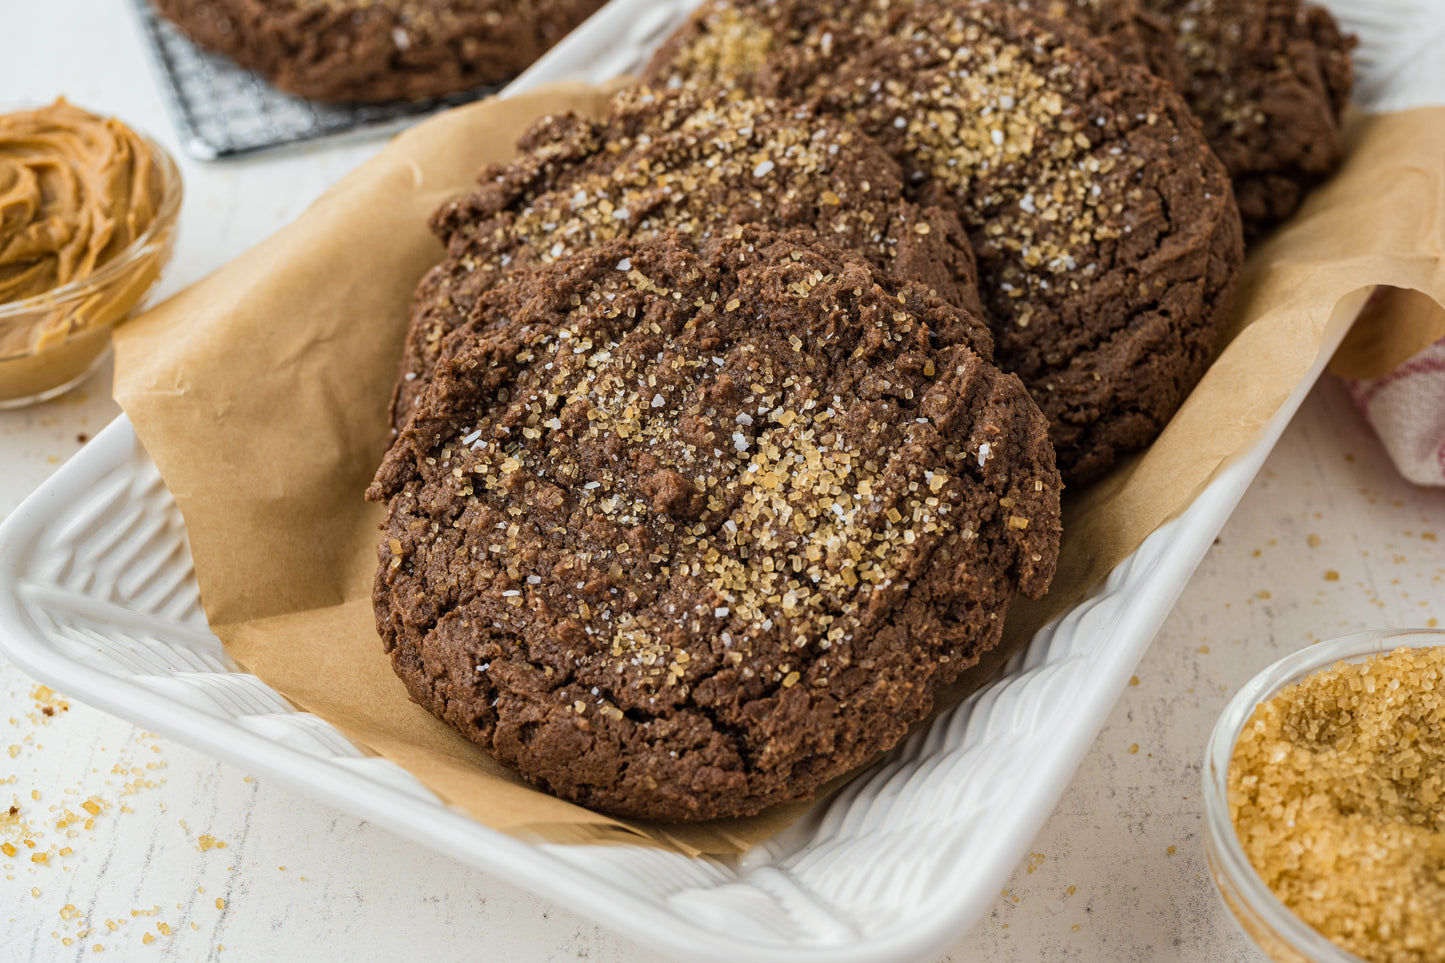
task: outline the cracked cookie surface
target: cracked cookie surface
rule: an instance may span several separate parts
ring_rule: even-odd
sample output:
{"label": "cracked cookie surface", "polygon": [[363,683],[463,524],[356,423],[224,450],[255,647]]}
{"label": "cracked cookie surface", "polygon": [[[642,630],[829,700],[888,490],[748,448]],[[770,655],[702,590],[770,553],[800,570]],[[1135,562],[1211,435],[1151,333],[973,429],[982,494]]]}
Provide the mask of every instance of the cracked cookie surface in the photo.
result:
{"label": "cracked cookie surface", "polygon": [[[748,85],[751,73],[768,70],[770,56],[788,46],[803,43],[811,32],[834,22],[847,26],[864,22],[871,30],[890,15],[922,0],[707,0],[655,53],[643,75],[651,82],[707,89],[718,85]],[[1012,0],[1011,6],[1045,18],[1065,20],[1080,27],[1122,61],[1146,66],[1158,76],[1178,85],[1187,75],[1169,18],[1144,7],[1144,0]],[[835,33],[830,42],[847,44],[845,37]]]}
{"label": "cracked cookie surface", "polygon": [[1332,15],[1322,7],[1293,0],[1145,0],[1153,10],[1171,20],[1187,75],[1181,89],[1203,125],[1207,140],[1231,173],[1247,234],[1255,235],[1293,214],[1306,192],[1337,168],[1341,155],[1340,119],[1354,85],[1350,54],[1355,42],[1342,33]]}
{"label": "cracked cookie surface", "polygon": [[[750,26],[729,28],[727,36],[747,36],[747,56],[731,56],[724,36],[711,33],[702,48],[672,48],[674,67],[654,61],[651,80],[746,61],[734,82],[768,93],[789,89],[812,108],[857,124],[898,159],[922,203],[952,204],[969,233],[978,260],[981,294],[1000,366],[1020,375],[1049,420],[1065,482],[1085,483],[1157,437],[1212,360],[1221,338],[1243,254],[1241,227],[1227,172],[1210,150],[1181,96],[1141,67],[1122,63],[1070,22],[1042,19],[998,3],[938,4],[878,0],[849,6],[859,11],[851,21],[819,19],[814,4],[759,0],[727,7]],[[780,25],[778,15],[797,9],[799,20]],[[759,42],[757,30],[788,43]]]}
{"label": "cracked cookie surface", "polygon": [[400,429],[429,377],[447,334],[464,323],[480,295],[511,273],[537,263],[550,262],[619,236],[647,237],[672,228],[701,244],[718,232],[746,224],[771,229],[810,228],[827,244],[859,253],[873,265],[904,280],[920,280],[951,302],[980,315],[974,257],[966,235],[951,209],[915,205],[904,198],[901,169],[881,148],[850,126],[786,102],[760,99],[718,100],[705,93],[655,93],[646,89],[625,91],[615,99],[606,118],[596,123],[573,115],[545,118],[522,139],[519,159],[483,170],[476,190],[436,211],[432,228],[447,246],[447,255],[418,285],[392,411],[393,430]]}
{"label": "cracked cookie surface", "polygon": [[390,502],[374,596],[379,632],[413,698],[542,789],[589,807],[629,816],[684,820],[742,815],[802,797],[896,743],[932,706],[932,694],[996,643],[1014,593],[1042,594],[1053,575],[1059,536],[1059,481],[1042,416],[1020,385],[967,346],[976,323],[920,286],[881,280],[858,256],[819,247],[809,234],[745,231],[698,246],[675,233],[644,240],[624,238],[509,278],[482,298],[472,323],[454,333],[413,418],[389,453],[368,496]]}

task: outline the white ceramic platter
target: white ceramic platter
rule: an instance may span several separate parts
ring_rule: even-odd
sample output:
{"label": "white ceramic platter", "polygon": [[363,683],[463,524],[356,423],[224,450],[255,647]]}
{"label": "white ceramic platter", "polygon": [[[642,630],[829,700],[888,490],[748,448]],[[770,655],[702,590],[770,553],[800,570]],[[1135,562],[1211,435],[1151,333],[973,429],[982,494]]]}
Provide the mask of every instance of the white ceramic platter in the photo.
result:
{"label": "white ceramic platter", "polygon": [[[296,710],[260,680],[237,669],[206,625],[181,514],[126,418],[120,418],[92,441],[0,526],[0,650],[19,667],[64,693],[291,787],[566,905],[628,936],[691,960],[887,961],[915,959],[946,946],[986,912],[1054,806],[1175,600],[1320,372],[1366,291],[1337,310],[1331,345],[1264,432],[1207,487],[1184,513],[1158,530],[1080,605],[1038,634],[999,680],[918,733],[790,829],[737,858],[692,859],[644,845],[587,846],[519,839],[491,830],[444,805],[400,767],[365,754],[319,718]],[[617,0],[515,83],[514,91],[569,77],[598,81],[632,70],[695,0]]]}

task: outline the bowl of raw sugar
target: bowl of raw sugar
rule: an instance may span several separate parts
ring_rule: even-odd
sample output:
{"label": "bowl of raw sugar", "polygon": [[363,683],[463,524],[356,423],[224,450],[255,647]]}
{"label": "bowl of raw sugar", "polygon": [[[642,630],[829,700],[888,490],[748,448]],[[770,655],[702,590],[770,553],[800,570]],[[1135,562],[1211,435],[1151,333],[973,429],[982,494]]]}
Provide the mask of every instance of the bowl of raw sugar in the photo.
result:
{"label": "bowl of raw sugar", "polygon": [[1271,959],[1285,963],[1445,963],[1445,631],[1392,630],[1364,633],[1314,645],[1274,664],[1245,685],[1223,711],[1207,747],[1204,776],[1207,855],[1213,879],[1229,913]]}

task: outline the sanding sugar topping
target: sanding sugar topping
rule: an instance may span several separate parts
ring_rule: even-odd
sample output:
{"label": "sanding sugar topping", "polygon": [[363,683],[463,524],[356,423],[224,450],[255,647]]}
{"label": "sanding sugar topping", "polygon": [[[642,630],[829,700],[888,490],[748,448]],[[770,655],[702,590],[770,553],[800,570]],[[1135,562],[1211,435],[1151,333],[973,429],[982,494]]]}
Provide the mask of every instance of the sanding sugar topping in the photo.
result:
{"label": "sanding sugar topping", "polygon": [[673,64],[676,68],[674,86],[682,85],[684,76],[691,82],[706,85],[726,78],[754,73],[763,67],[769,55],[778,45],[778,39],[772,29],[754,16],[744,12],[727,3],[714,3],[705,11],[706,29],[677,51]]}
{"label": "sanding sugar topping", "polygon": [[1096,38],[1107,37],[1129,21],[1139,11],[1133,10],[1133,3],[1122,3],[1117,0],[1016,0],[1013,4],[1016,8],[1052,19],[1068,21],[1079,25]]}
{"label": "sanding sugar topping", "polygon": [[[896,547],[913,544],[919,533],[947,530],[950,506],[939,499],[948,477],[932,473],[900,491],[883,481],[887,454],[871,458],[849,450],[831,426],[847,399],[829,397],[816,382],[754,355],[748,345],[718,346],[715,355],[692,357],[667,351],[639,365],[619,341],[592,341],[582,324],[542,339],[534,353],[553,365],[541,384],[518,399],[530,412],[521,438],[462,459],[462,478],[477,497],[502,495],[512,513],[524,512],[526,499],[512,497],[519,477],[524,491],[550,477],[574,498],[579,514],[606,520],[605,533],[577,555],[578,562],[648,583],[690,582],[693,609],[662,620],[645,613],[613,615],[607,598],[590,603],[564,582],[545,587],[562,595],[580,622],[611,637],[611,655],[653,667],[653,675],[667,686],[684,678],[687,661],[663,643],[667,622],[715,623],[703,629],[730,634],[732,659],[743,660],[752,635],[786,624],[799,650],[811,644],[823,649],[855,628],[857,608],[871,589],[897,578]],[[610,470],[588,471],[566,456],[575,443],[603,444],[608,437],[645,450],[656,464],[649,495]],[[739,382],[736,414],[697,397],[723,379]],[[664,298],[673,294],[634,269],[627,278],[628,285]],[[596,290],[584,309],[615,313],[605,285]],[[773,671],[786,687],[791,669],[782,662]],[[798,280],[798,297],[806,297],[809,277]]]}
{"label": "sanding sugar topping", "polygon": [[[941,349],[931,361],[899,365],[898,356],[927,349],[928,333],[899,300],[878,292],[838,305],[834,278],[795,253],[783,289],[788,299],[832,298],[817,314],[848,310],[856,320],[839,328],[820,320],[816,338],[856,338],[852,357],[890,358],[859,379],[837,379],[835,364],[809,345],[810,332],[770,328],[754,292],[710,288],[689,274],[677,289],[649,274],[638,260],[575,295],[568,323],[525,336],[510,389],[480,417],[461,422],[428,462],[481,534],[472,547],[508,607],[542,606],[581,627],[585,649],[656,688],[678,686],[730,662],[772,684],[826,686],[833,670],[828,649],[892,604],[878,595],[903,593],[934,545],[977,539],[959,510],[975,488],[979,452],[944,440],[928,412],[946,409],[979,359],[962,347]],[[712,665],[698,665],[697,646],[713,639]],[[396,538],[391,567],[403,565],[411,549]],[[561,556],[527,550],[541,543],[567,547]],[[1008,526],[1026,530],[1030,519],[1013,513]],[[424,540],[427,524],[418,519],[413,530]],[[1002,514],[1022,512],[1010,498]],[[659,302],[686,310],[658,311]]]}
{"label": "sanding sugar topping", "polygon": [[[990,309],[1022,328],[1029,325],[1039,305],[1076,295],[1108,268],[1097,254],[1126,233],[1149,198],[1136,182],[1144,161],[1130,152],[1125,131],[1157,124],[1157,116],[1115,117],[1100,98],[1088,103],[1076,83],[1081,54],[1043,26],[1020,20],[1002,20],[980,7],[875,3],[838,3],[828,7],[875,47],[841,60],[833,55],[840,22],[822,22],[799,32],[804,62],[815,65],[815,74],[803,94],[820,98],[825,111],[859,125],[885,145],[915,182],[934,181],[959,198],[958,211],[975,240],[982,268],[989,274]],[[692,41],[716,47],[747,33],[736,25],[729,30],[701,32]],[[729,24],[749,17],[721,3],[707,9],[708,24],[720,16]],[[754,4],[753,20],[767,19],[766,4]],[[732,82],[747,85],[746,71],[738,71]],[[722,58],[729,63],[745,59],[739,52]],[[684,49],[675,64],[693,56]]]}
{"label": "sanding sugar topping", "polygon": [[1245,95],[1236,75],[1242,68],[1238,58],[1242,52],[1249,51],[1259,42],[1246,31],[1261,29],[1237,11],[1223,12],[1217,9],[1216,0],[1191,0],[1175,6],[1171,20],[1177,38],[1176,45],[1191,75],[1191,100],[1212,133],[1229,130],[1237,137],[1268,122],[1258,102]]}
{"label": "sanding sugar topping", "polygon": [[[791,106],[764,100],[699,102],[680,97],[643,134],[618,133],[554,175],[559,185],[531,198],[515,219],[496,224],[495,250],[529,247],[549,262],[620,236],[647,237],[671,228],[702,242],[727,220],[740,221],[748,208],[757,212],[757,220],[780,221],[779,211],[816,212],[807,225],[834,243],[869,255],[875,263],[884,264],[898,254],[898,237],[906,230],[900,221],[901,184],[878,183],[845,175],[868,146],[860,134]],[[655,94],[633,92],[618,99],[620,113],[653,109]]]}
{"label": "sanding sugar topping", "polygon": [[[1011,38],[981,10],[958,9],[939,23],[935,7],[898,19],[890,34],[909,69],[836,90],[828,95],[845,117],[882,136],[907,168],[944,186],[960,198],[959,212],[977,239],[981,261],[989,265],[996,309],[1026,327],[1034,312],[1032,301],[1049,302],[1080,289],[1101,269],[1092,251],[1118,237],[1137,192],[1130,182],[1142,160],[1130,156],[1125,145],[1104,142],[1105,127],[1118,129],[1117,119],[1076,102],[1077,53],[1044,30]],[[1152,115],[1137,119],[1147,125],[1156,122]]]}

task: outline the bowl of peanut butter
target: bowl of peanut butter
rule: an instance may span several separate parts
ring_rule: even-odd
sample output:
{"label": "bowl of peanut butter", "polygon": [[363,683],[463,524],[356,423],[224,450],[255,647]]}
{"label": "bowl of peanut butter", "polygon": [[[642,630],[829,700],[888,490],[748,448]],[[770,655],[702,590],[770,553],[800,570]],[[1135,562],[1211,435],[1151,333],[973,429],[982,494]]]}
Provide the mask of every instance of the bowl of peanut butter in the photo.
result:
{"label": "bowl of peanut butter", "polygon": [[0,114],[0,408],[16,407],[53,398],[80,383],[107,360],[114,326],[132,315],[152,289],[171,253],[183,192],[180,174],[171,156],[154,141],[113,118],[101,117],[61,99],[48,106]]}

